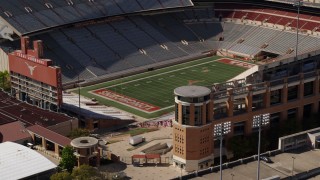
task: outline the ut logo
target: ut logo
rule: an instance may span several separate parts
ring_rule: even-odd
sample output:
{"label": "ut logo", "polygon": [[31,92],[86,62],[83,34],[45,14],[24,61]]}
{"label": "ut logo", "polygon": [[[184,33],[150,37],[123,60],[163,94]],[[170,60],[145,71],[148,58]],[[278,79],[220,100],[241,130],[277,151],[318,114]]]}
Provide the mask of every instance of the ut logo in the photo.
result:
{"label": "ut logo", "polygon": [[29,70],[31,75],[33,75],[33,72],[37,66],[31,66],[26,62],[25,62]]}

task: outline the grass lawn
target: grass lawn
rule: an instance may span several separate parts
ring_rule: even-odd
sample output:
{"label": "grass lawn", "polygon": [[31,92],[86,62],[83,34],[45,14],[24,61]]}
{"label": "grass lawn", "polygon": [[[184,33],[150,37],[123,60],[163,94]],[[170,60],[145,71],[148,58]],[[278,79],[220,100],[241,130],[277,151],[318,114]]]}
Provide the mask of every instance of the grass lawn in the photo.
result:
{"label": "grass lawn", "polygon": [[130,134],[130,136],[134,136],[142,134],[149,132],[157,131],[159,129],[155,128],[136,128],[132,129],[123,133],[124,134]]}
{"label": "grass lawn", "polygon": [[[226,81],[247,70],[241,67],[233,66],[215,61],[221,57],[209,57],[190,62],[185,63],[157,70],[152,71],[107,82],[91,86],[85,87],[81,89],[81,95],[97,99],[100,103],[118,108],[132,113],[147,118],[152,118],[173,111],[174,99],[173,90],[179,86],[192,85],[210,86],[214,84]],[[93,90],[100,89],[102,88],[107,89],[120,94],[137,99],[137,100],[151,104],[160,108],[160,110],[152,113],[147,113],[120,103],[89,93]]]}

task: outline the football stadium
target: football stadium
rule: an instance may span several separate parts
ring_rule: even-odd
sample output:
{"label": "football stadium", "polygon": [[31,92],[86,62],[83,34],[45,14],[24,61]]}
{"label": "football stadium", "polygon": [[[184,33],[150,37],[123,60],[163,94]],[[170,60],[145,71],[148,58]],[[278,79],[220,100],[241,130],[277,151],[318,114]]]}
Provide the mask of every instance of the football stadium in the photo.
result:
{"label": "football stadium", "polygon": [[[2,104],[0,108],[4,123],[26,119],[31,120],[37,131],[44,131],[40,125],[51,124],[47,126],[59,133],[79,127],[87,129],[91,132],[101,130],[127,128],[129,124],[136,127],[147,124],[168,126],[172,127],[172,165],[188,172],[193,172],[213,166],[218,158],[230,159],[238,156],[237,151],[229,147],[234,137],[244,140],[262,129],[261,119],[268,117],[267,129],[269,138],[276,143],[282,132],[294,133],[310,129],[315,124],[306,119],[320,111],[320,0],[139,0],[0,0],[0,63]],[[285,151],[306,145],[310,142],[302,138],[298,140],[283,143],[281,148]],[[44,149],[49,143],[58,155],[63,145],[43,137]],[[42,114],[59,114],[49,119],[32,111],[40,107]],[[228,126],[226,138],[222,140],[222,130],[224,125]],[[139,155],[135,158],[154,159],[161,156],[143,156]],[[220,126],[220,139],[215,135]],[[18,105],[28,103],[27,109]],[[220,143],[220,155],[216,152]],[[60,118],[61,122],[55,121],[55,117]],[[34,116],[41,116],[38,122]],[[299,125],[301,129],[291,130]],[[255,125],[258,118],[259,128]]]}
{"label": "football stadium", "polygon": [[[39,2],[31,3],[16,1],[15,4],[3,2],[1,6],[2,12],[3,39],[1,46],[4,54],[8,54],[20,48],[19,37],[28,37],[28,41],[42,40],[40,58],[52,60],[51,66],[59,67],[61,74],[61,89],[66,90],[81,86],[81,95],[98,100],[102,104],[119,108],[145,118],[156,117],[173,111],[173,89],[183,85],[201,85],[209,87],[215,84],[228,81],[247,70],[239,79],[247,78],[251,72],[250,84],[261,82],[270,78],[269,73],[274,79],[286,72],[280,68],[280,64],[291,64],[288,59],[298,56],[308,56],[315,55],[320,43],[319,34],[319,25],[320,19],[313,7],[305,6],[305,12],[301,12],[298,22],[296,9],[290,4],[267,1],[256,2],[243,1],[239,4],[218,1],[164,0],[141,1],[134,0],[130,3],[121,0],[113,1],[66,1],[62,0],[43,3]],[[31,102],[41,107],[56,109],[61,108],[63,102],[40,105],[39,97]],[[10,72],[8,63],[4,59],[2,69]],[[309,62],[304,62],[305,66],[313,68],[317,66]],[[20,93],[19,98],[23,100],[30,98],[25,98],[25,93]],[[16,88],[13,93],[22,92],[20,88]],[[41,76],[45,77],[47,72],[40,72]],[[227,59],[232,63],[227,63],[222,60]],[[244,66],[236,65],[243,62]],[[78,93],[76,88],[73,92]]]}

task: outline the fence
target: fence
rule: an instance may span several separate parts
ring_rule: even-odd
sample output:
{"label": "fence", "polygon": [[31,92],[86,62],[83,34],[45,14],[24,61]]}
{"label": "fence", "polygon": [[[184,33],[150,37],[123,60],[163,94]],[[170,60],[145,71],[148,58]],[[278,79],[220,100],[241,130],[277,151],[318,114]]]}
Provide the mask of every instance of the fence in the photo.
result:
{"label": "fence", "polygon": [[320,167],[313,169],[308,171],[293,175],[291,178],[291,176],[283,178],[281,179],[284,180],[293,180],[308,179],[312,177],[316,176],[320,174]]}
{"label": "fence", "polygon": [[[175,178],[172,179],[174,180],[187,179],[194,178],[198,176],[203,176],[203,175],[215,172],[217,172],[220,170],[220,166],[216,166],[205,169],[193,172],[189,174],[185,175],[181,177],[180,176]],[[257,160],[257,155],[254,155],[249,157],[236,160],[236,161],[229,162],[222,164],[222,169],[225,169],[232,168],[239,165],[244,164]],[[281,153],[281,151],[277,149],[277,150],[270,151],[263,153],[261,153],[261,156],[266,155],[270,156],[274,156]]]}
{"label": "fence", "polygon": [[[150,163],[144,164],[142,165],[147,166],[149,165],[147,164],[158,164],[160,167],[162,163],[163,164],[172,164],[173,162],[172,157],[170,156],[163,156],[159,157],[161,158],[161,163],[160,165],[159,163],[155,158],[153,162],[152,159],[149,159],[148,162]],[[128,157],[128,156],[126,157],[119,157],[121,162],[125,163],[126,164],[131,165],[132,163],[132,157]]]}
{"label": "fence", "polygon": [[54,152],[46,150],[46,149],[40,146],[34,146],[34,148],[38,151],[39,151],[48,156],[50,156],[58,160],[59,161],[61,161],[61,157],[59,157],[59,155]]}

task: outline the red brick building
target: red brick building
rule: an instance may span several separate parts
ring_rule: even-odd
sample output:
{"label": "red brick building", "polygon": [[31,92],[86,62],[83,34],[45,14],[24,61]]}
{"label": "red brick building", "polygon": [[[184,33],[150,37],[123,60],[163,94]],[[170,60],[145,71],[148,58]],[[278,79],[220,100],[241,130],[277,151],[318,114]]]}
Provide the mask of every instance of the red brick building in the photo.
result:
{"label": "red brick building", "polygon": [[[303,72],[296,75],[284,77],[253,84],[247,84],[245,80],[236,80],[214,85],[212,93],[209,89],[202,87],[186,86],[175,89],[176,115],[173,125],[173,154],[174,164],[188,171],[192,171],[204,168],[210,166],[213,161],[213,153],[215,158],[220,155],[214,153],[215,145],[213,135],[213,125],[231,121],[231,132],[227,135],[227,139],[234,136],[245,136],[249,135],[255,131],[253,127],[253,116],[261,114],[270,113],[270,122],[269,126],[280,127],[285,123],[287,119],[295,119],[302,124],[308,122],[304,122],[304,116],[310,114],[319,112],[320,97],[319,76],[319,70]],[[227,155],[226,149],[224,144],[223,154]],[[203,117],[201,122],[197,117]]]}
{"label": "red brick building", "polygon": [[17,50],[9,54],[9,66],[11,82],[11,92],[13,96],[22,101],[24,101],[41,108],[55,111],[59,110],[62,104],[62,88],[61,71],[60,67],[54,66],[52,61],[43,57],[43,46],[42,41],[33,41],[33,49],[29,48],[29,37],[21,37],[21,50]]}

